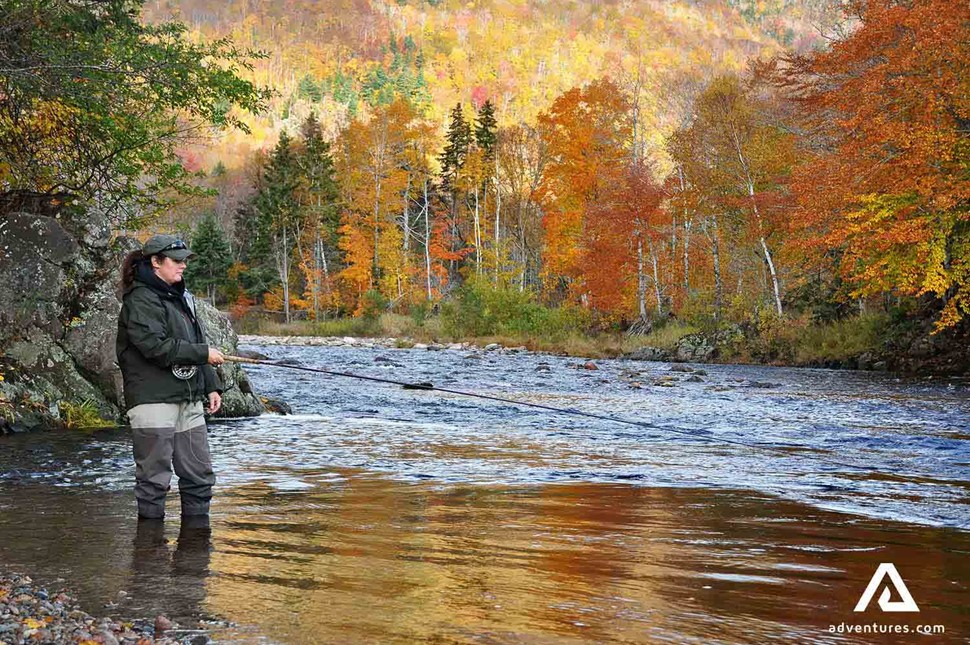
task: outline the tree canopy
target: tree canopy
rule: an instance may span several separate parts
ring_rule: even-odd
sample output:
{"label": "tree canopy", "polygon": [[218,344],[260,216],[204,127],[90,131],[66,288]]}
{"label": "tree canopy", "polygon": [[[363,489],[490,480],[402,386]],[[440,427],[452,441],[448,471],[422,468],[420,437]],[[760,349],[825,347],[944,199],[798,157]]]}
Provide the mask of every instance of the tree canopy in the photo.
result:
{"label": "tree canopy", "polygon": [[239,75],[259,53],[241,51],[226,39],[197,44],[185,38],[186,28],[177,21],[151,25],[140,22],[142,0],[0,0],[0,193],[34,193],[53,200],[92,204],[122,220],[169,204],[174,196],[197,191],[191,174],[176,153],[179,145],[216,127],[246,127],[235,110],[259,111],[270,93]]}

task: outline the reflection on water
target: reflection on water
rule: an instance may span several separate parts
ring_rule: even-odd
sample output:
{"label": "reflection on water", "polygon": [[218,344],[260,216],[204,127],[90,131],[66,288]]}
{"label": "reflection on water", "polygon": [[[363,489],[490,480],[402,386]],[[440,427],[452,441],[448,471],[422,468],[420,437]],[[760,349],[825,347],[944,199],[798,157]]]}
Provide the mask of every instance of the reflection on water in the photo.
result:
{"label": "reflection on water", "polygon": [[[904,381],[881,375],[711,365],[701,381],[688,381],[664,365],[602,361],[597,372],[571,369],[567,358],[403,351],[392,354],[405,373],[388,373],[387,351],[271,347],[266,353],[341,370],[393,376],[644,420],[650,427],[637,428],[452,397],[256,368],[251,373],[259,390],[288,400],[298,414],[216,423],[209,434],[219,478],[210,526],[180,524],[175,494],[165,523],[136,522],[130,442],[125,431],[0,437],[0,568],[25,571],[44,584],[77,590],[88,612],[138,618],[162,613],[225,642],[345,643],[354,642],[562,643],[579,642],[859,642],[827,631],[831,624],[945,625],[947,634],[932,641],[964,642],[969,632],[970,537],[968,512],[970,409],[965,381]],[[881,562],[894,562],[921,610],[917,615],[851,611]],[[649,386],[650,378],[665,375],[683,379],[673,388]],[[721,442],[719,438],[783,449],[769,452]],[[695,432],[707,438],[671,437],[671,429]]]}
{"label": "reflection on water", "polygon": [[760,642],[767,640],[838,642],[828,625],[863,621],[851,611],[879,563],[895,562],[922,612],[885,616],[873,608],[863,619],[903,625],[944,624],[951,642],[962,642],[970,627],[966,606],[970,568],[970,534],[962,531],[855,518],[745,492],[584,483],[513,487],[402,482],[353,471],[303,473],[309,487],[292,492],[256,482],[220,492],[210,528],[179,525],[176,502],[166,523],[136,523],[129,495],[30,485],[6,488],[0,516],[0,560],[9,567],[26,569],[47,582],[59,577],[80,590],[86,609],[137,617],[163,613],[193,627],[199,620],[216,640],[256,641],[261,635],[285,643],[406,642]]}

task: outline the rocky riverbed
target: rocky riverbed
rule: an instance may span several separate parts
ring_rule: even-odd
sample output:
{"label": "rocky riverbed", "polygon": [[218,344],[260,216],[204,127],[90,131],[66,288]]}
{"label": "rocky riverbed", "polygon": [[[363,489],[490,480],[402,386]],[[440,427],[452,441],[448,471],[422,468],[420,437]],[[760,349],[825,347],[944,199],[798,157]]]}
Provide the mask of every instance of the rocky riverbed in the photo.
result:
{"label": "rocky riverbed", "polygon": [[199,645],[210,641],[206,635],[196,630],[181,630],[178,625],[161,615],[151,619],[124,622],[107,617],[97,618],[81,610],[74,597],[63,591],[51,591],[37,584],[27,575],[0,576],[0,643],[19,645],[30,643],[80,643],[84,645],[153,645]]}
{"label": "rocky riverbed", "polygon": [[354,347],[366,349],[382,348],[389,349],[423,349],[432,351],[441,350],[465,350],[478,349],[503,353],[515,353],[527,351],[526,346],[507,347],[494,343],[481,346],[468,342],[441,343],[433,342],[427,343],[417,342],[411,338],[381,337],[367,338],[355,337],[285,336],[238,335],[238,344],[244,345],[293,346],[316,347]]}

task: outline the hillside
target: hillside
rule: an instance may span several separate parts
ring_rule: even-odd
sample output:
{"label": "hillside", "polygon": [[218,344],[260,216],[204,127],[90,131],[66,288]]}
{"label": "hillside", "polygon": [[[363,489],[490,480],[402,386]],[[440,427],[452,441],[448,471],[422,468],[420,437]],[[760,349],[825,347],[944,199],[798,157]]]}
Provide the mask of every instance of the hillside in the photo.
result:
{"label": "hillside", "polygon": [[443,127],[448,110],[458,101],[480,105],[486,98],[495,102],[500,126],[531,121],[561,93],[606,74],[632,86],[639,77],[648,139],[658,148],[663,135],[675,127],[687,92],[717,72],[741,70],[752,57],[771,54],[786,46],[804,51],[821,42],[820,32],[833,17],[830,0],[773,0],[593,2],[553,2],[542,0],[487,0],[476,2],[417,0],[287,0],[283,2],[176,0],[147,4],[147,19],[156,21],[174,17],[188,24],[197,38],[230,37],[239,47],[263,50],[268,55],[257,63],[252,78],[279,91],[268,113],[252,122],[252,135],[234,133],[200,151],[193,162],[208,169],[220,160],[233,167],[248,149],[266,147],[284,126],[292,132],[311,110],[318,112],[326,135],[332,138],[355,116],[402,93],[409,96]]}

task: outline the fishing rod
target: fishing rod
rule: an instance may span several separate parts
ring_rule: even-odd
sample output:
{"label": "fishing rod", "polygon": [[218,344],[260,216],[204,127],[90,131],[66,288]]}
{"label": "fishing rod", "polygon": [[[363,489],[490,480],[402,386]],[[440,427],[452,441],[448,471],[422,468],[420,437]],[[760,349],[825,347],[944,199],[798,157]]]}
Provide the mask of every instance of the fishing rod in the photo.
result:
{"label": "fishing rod", "polygon": [[[473,392],[435,386],[430,382],[409,382],[345,372],[231,355],[224,355],[224,359],[229,362],[259,365],[317,373],[400,386],[404,389],[433,391],[541,409],[562,414],[566,414],[630,425],[655,430],[659,430],[707,441],[733,445],[745,448],[754,448],[791,455],[788,449],[781,447],[747,443],[724,438],[711,437],[708,431],[696,432],[674,428],[663,428],[643,422],[614,416],[597,414],[573,408],[563,408]],[[829,459],[819,455],[820,460],[847,468],[866,470],[866,467]],[[807,446],[795,445],[790,448],[810,448]]]}

